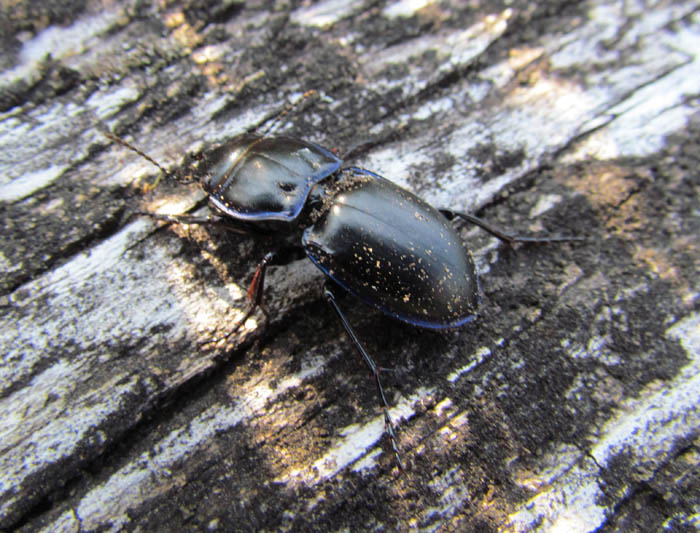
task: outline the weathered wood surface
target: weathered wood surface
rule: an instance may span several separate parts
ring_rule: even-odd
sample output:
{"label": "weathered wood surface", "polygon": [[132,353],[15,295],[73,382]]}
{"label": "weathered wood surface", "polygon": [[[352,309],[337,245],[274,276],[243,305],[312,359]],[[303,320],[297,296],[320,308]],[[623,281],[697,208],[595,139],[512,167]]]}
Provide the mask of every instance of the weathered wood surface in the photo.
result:
{"label": "weathered wood surface", "polygon": [[[21,1],[2,3],[2,73],[0,80],[1,341],[0,390],[0,528],[49,531],[302,530],[419,529],[432,530],[692,530],[700,520],[700,316],[698,312],[700,117],[700,1],[487,2],[434,1],[210,2],[84,2],[41,8]],[[446,336],[412,328],[346,299],[341,303],[379,365],[396,371],[384,374],[407,470],[399,476],[385,438],[370,376],[321,297],[322,275],[305,259],[269,271],[265,328],[260,315],[225,346],[198,345],[231,329],[244,305],[245,286],[270,243],[227,233],[217,228],[164,226],[130,215],[135,209],[178,213],[201,206],[202,192],[163,181],[150,193],[142,187],[157,175],[147,162],[102,137],[103,126],[125,136],[171,168],[185,169],[185,157],[258,125],[309,88],[321,94],[281,123],[278,129],[357,156],[352,162],[387,176],[436,205],[471,211],[508,229],[586,236],[583,243],[509,249],[471,227],[460,229],[479,263],[483,296],[479,320]]]}

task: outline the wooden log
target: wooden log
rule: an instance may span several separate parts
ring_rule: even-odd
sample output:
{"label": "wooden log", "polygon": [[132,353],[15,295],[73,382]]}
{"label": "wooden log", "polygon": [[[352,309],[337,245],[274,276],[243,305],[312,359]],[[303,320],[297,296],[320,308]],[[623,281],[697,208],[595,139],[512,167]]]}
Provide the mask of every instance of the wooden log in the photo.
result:
{"label": "wooden log", "polygon": [[[567,530],[648,530],[698,527],[700,396],[700,317],[697,312],[700,220],[698,208],[700,49],[699,1],[509,2],[483,5],[463,2],[230,2],[92,2],[38,12],[26,1],[1,15],[3,49],[0,94],[1,335],[0,392],[0,528],[54,531],[137,530]],[[347,297],[340,302],[367,348],[382,368],[406,470],[400,474],[385,438],[372,380],[321,296],[323,274],[305,259],[269,270],[265,297],[269,320],[259,313],[225,343],[205,343],[230,331],[245,307],[245,291],[257,263],[277,240],[242,236],[217,227],[163,225],[133,212],[206,212],[203,192],[162,178],[156,189],[143,191],[158,175],[150,163],[103,137],[105,128],[124,137],[172,170],[187,173],[190,157],[254,127],[315,141],[417,193],[435,206],[468,211],[516,233],[582,235],[584,242],[510,249],[473,227],[458,225],[481,273],[482,302],[477,321],[444,335],[399,323]],[[310,90],[318,92],[275,124],[275,114]]]}

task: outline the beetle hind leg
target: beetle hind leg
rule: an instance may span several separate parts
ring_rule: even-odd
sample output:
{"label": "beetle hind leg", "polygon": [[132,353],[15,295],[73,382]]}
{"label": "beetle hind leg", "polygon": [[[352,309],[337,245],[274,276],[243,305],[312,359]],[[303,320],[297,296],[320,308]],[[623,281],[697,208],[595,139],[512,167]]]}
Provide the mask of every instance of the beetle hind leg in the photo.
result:
{"label": "beetle hind leg", "polygon": [[465,213],[448,209],[441,209],[439,210],[450,222],[456,218],[460,218],[481,228],[492,235],[512,246],[517,243],[545,243],[560,242],[581,241],[585,239],[580,237],[560,236],[542,237],[520,236],[507,233],[499,229],[485,221],[475,216]]}
{"label": "beetle hind leg", "polygon": [[374,378],[384,417],[385,425],[385,430],[390,440],[396,461],[400,470],[404,470],[400,455],[397,439],[389,412],[388,404],[380,378],[380,371],[368,353],[363,347],[339,306],[328,281],[324,287],[324,295],[327,300],[337,315],[350,339],[363,358]]}

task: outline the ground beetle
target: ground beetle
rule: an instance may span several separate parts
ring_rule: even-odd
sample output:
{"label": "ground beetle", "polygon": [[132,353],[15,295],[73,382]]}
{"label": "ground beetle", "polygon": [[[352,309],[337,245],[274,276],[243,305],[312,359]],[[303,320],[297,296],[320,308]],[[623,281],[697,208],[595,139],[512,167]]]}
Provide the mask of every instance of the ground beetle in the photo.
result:
{"label": "ground beetle", "polygon": [[[478,281],[473,259],[449,221],[457,217],[477,225],[505,242],[547,242],[577,240],[565,237],[538,238],[513,236],[499,231],[474,216],[447,209],[436,209],[420,198],[375,173],[356,167],[341,168],[342,161],[330,151],[316,144],[285,136],[272,137],[247,133],[219,147],[200,159],[194,174],[219,215],[211,217],[145,214],[162,220],[184,223],[235,223],[244,229],[263,226],[287,233],[302,231],[301,246],[308,257],[333,283],[326,282],[323,293],[374,377],[384,415],[386,429],[399,467],[403,467],[378,368],[360,342],[337,303],[335,290],[339,287],[386,314],[419,327],[434,329],[459,327],[475,318],[479,298]],[[268,253],[258,266],[248,291],[248,306],[242,319],[229,335],[234,334],[262,302],[265,270],[279,259],[275,253]],[[120,138],[107,133],[109,138],[140,154],[168,174],[156,161]]]}

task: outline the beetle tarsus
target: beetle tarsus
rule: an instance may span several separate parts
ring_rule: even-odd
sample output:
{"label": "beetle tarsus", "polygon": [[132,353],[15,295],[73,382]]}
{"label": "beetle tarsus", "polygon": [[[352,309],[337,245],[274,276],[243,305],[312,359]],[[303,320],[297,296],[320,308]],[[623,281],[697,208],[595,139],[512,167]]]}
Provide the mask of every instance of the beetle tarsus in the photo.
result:
{"label": "beetle tarsus", "polygon": [[201,348],[211,344],[215,345],[223,341],[225,341],[238,332],[238,331],[245,323],[255,310],[256,306],[252,305],[248,305],[245,312],[243,316],[235,326],[227,334],[222,337],[216,337],[212,339],[208,339],[204,341],[200,341],[197,345]]}
{"label": "beetle tarsus", "polygon": [[368,353],[364,348],[338,305],[334,293],[327,282],[324,288],[325,297],[332,307],[342,324],[347,334],[367,365],[374,378],[384,417],[385,425],[385,431],[389,438],[391,443],[395,458],[400,470],[403,471],[404,467],[400,455],[397,438],[394,430],[394,426],[389,413],[389,408],[381,382],[378,368]]}

